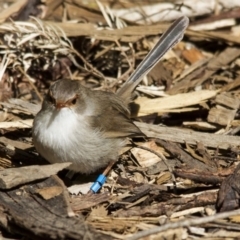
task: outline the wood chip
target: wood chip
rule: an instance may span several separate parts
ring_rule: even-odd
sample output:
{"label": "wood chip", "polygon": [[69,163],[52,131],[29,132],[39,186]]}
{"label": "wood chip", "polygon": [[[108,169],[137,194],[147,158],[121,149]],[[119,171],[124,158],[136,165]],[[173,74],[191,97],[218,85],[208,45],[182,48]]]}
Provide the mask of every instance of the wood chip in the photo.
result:
{"label": "wood chip", "polygon": [[65,168],[66,168],[72,164],[70,163],[55,163],[57,164],[43,165],[44,166],[36,165],[30,166],[17,168],[13,168],[5,169],[0,171],[0,188],[3,189],[10,189],[17,186],[30,182],[48,177],[55,174]]}
{"label": "wood chip", "polygon": [[35,192],[37,193],[42,197],[44,198],[42,199],[48,200],[53,198],[61,194],[63,191],[62,187],[54,186],[50,187],[48,187],[39,189]]}
{"label": "wood chip", "polygon": [[218,125],[226,126],[232,122],[230,121],[234,121],[233,120],[237,111],[238,110],[232,110],[224,108],[215,107],[210,110],[209,113],[207,120],[211,123],[220,124]]}
{"label": "wood chip", "polygon": [[[136,147],[131,150],[132,153],[137,160],[140,165],[140,166],[145,167],[149,167],[154,164],[162,160],[160,158],[153,153],[149,151],[142,149],[140,149]],[[148,148],[153,151],[157,152],[158,153],[163,153],[164,151],[164,149],[156,145],[157,144],[153,141],[152,141],[145,143],[141,144],[141,146]]]}
{"label": "wood chip", "polygon": [[199,142],[203,142],[205,146],[213,148],[225,149],[229,149],[231,147],[237,147],[240,145],[239,138],[238,136],[233,136],[223,135],[222,134],[220,138],[219,135],[215,134],[198,132],[190,130],[170,127],[165,127],[159,126],[143,123],[137,122],[133,122],[142,130],[145,135],[149,137],[153,137],[165,140],[170,141],[181,143],[187,143],[195,145]]}
{"label": "wood chip", "polygon": [[194,92],[179,94],[162,98],[148,99],[150,98],[138,98],[135,102],[137,105],[138,103],[140,107],[139,112],[139,116],[145,115],[156,112],[160,113],[163,111],[171,111],[171,109],[178,109],[183,107],[190,106],[202,103],[203,102],[216,96],[217,92],[218,91],[205,90],[201,90],[203,91],[198,91]]}
{"label": "wood chip", "polygon": [[29,119],[27,120],[12,121],[10,122],[0,122],[0,127],[1,129],[16,128],[20,128],[18,129],[25,128],[32,128],[33,120],[34,119]]}

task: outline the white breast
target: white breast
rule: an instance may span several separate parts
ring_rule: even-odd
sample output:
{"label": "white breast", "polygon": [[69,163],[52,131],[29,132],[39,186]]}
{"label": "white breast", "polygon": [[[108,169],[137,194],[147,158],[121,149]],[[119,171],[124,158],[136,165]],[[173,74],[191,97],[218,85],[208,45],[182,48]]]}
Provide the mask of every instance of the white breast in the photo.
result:
{"label": "white breast", "polygon": [[56,110],[49,114],[42,113],[37,116],[34,122],[33,131],[33,138],[34,144],[38,152],[51,163],[62,162],[68,161],[73,163],[69,168],[73,170],[84,173],[89,173],[95,171],[99,168],[104,167],[110,160],[116,160],[119,148],[126,142],[122,139],[106,139],[102,137],[101,131],[90,127],[87,122],[86,117],[82,116],[76,115],[74,111],[68,108],[63,108],[60,110]]}

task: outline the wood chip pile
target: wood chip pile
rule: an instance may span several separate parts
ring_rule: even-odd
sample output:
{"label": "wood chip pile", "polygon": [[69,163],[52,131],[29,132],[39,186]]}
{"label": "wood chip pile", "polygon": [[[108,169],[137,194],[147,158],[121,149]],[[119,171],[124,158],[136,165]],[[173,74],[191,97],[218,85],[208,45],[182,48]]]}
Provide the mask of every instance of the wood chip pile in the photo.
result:
{"label": "wood chip pile", "polygon": [[[154,0],[133,1],[127,0],[88,0],[18,0],[14,1],[1,1],[0,6],[0,221],[1,238],[6,239],[186,239],[235,239],[240,236],[240,211],[239,207],[240,185],[239,155],[240,149],[240,6],[240,1],[207,0],[160,1]],[[32,143],[31,130],[34,117],[40,108],[42,100],[51,83],[62,78],[78,79],[82,84],[95,90],[116,92],[143,59],[172,21],[184,14],[190,18],[190,24],[182,41],[166,54],[136,89],[133,103],[131,104],[132,116],[136,124],[146,136],[146,139],[131,139],[108,176],[108,180],[99,193],[93,195],[87,194],[89,187],[98,174],[84,175],[74,174],[66,171],[67,163],[49,165],[36,151]]]}

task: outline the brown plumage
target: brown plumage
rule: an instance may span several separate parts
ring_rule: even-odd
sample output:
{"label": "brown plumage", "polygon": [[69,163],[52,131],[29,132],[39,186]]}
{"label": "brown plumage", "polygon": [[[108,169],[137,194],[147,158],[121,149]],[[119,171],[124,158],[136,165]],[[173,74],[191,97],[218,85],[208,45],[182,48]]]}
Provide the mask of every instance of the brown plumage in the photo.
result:
{"label": "brown plumage", "polygon": [[129,79],[117,93],[117,94],[99,91],[94,91],[81,85],[79,81],[65,79],[57,81],[50,87],[49,91],[44,100],[42,108],[35,118],[33,126],[33,142],[38,152],[51,163],[68,161],[72,162],[70,169],[83,173],[89,173],[106,166],[111,160],[116,160],[120,149],[125,145],[126,137],[143,136],[143,134],[135,124],[131,121],[128,106],[132,93],[141,80],[144,75],[148,73],[165,53],[182,38],[184,31],[188,25],[188,17],[181,17],[173,23],[149,54],[146,57]]}

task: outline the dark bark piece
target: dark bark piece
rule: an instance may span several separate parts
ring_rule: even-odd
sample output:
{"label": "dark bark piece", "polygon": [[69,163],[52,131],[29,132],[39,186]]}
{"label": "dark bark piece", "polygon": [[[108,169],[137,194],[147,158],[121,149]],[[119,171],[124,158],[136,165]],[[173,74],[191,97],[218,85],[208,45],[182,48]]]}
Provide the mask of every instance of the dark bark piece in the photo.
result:
{"label": "dark bark piece", "polygon": [[[126,179],[119,177],[117,181],[117,183],[119,183],[124,186],[128,186],[130,190],[130,194],[126,198],[123,194],[123,197],[119,196],[118,199],[111,200],[111,208],[115,209],[118,208],[128,208],[130,207],[126,204],[129,203],[129,205],[135,204],[137,201],[137,204],[145,204],[142,202],[148,201],[149,203],[149,199],[150,195],[156,195],[160,194],[162,199],[167,193],[169,200],[169,193],[165,192],[171,189],[171,187],[166,187],[161,185],[153,184],[147,184],[138,183],[134,181],[130,181]],[[144,197],[146,197],[145,201],[144,199],[140,199]],[[150,198],[153,200],[154,196]]]}
{"label": "dark bark piece", "polygon": [[135,181],[124,178],[123,178],[119,176],[116,182],[122,186],[128,186],[128,189],[133,189],[130,191],[135,192],[139,192],[139,189],[144,189],[145,192],[145,189],[149,189],[149,191],[166,191],[172,188],[170,187],[165,186],[161,185],[151,184],[145,183],[147,184],[141,183],[139,183]]}
{"label": "dark bark piece", "polygon": [[185,164],[185,168],[192,169],[197,169],[203,171],[209,172],[214,172],[216,171],[216,167],[212,165],[210,166],[209,166],[202,162],[194,158],[181,148],[178,144],[171,142],[165,141],[158,139],[156,139],[156,143],[160,144],[163,147],[172,155],[183,163]]}
{"label": "dark bark piece", "polygon": [[198,142],[197,144],[196,153],[199,154],[202,159],[203,159],[204,163],[211,167],[213,167],[217,168],[217,165],[215,161],[213,161],[212,157],[208,150],[204,145],[202,142]]}
{"label": "dark bark piece", "polygon": [[24,150],[16,148],[14,146],[7,144],[3,143],[0,138],[0,153],[1,153],[6,157],[10,157],[12,161],[15,158],[21,159],[22,158],[26,158],[30,159],[34,161],[36,158],[37,157],[30,154]]}
{"label": "dark bark piece", "polygon": [[[177,210],[178,211],[179,211],[192,208],[197,207],[207,206],[215,204],[217,196],[217,192],[203,192],[202,194],[198,195],[194,195],[190,197],[182,198],[172,194],[171,195],[167,194],[165,198],[168,197],[168,200],[162,199],[166,201],[160,202],[156,202],[155,204],[151,204],[146,206],[135,206],[129,209],[123,209],[120,211],[116,211],[114,214],[115,217],[133,217],[140,216],[142,217],[151,216],[170,215]],[[161,196],[165,193],[161,192],[158,194]]]}
{"label": "dark bark piece", "polygon": [[197,171],[195,167],[192,171],[176,170],[175,169],[174,174],[178,177],[180,177],[186,179],[191,179],[191,180],[199,183],[210,184],[216,185],[217,184],[221,183],[224,179],[224,177],[222,177],[216,174],[215,176],[212,172]]}
{"label": "dark bark piece", "polygon": [[162,202],[162,203],[153,204],[149,206],[144,207],[140,206],[136,206],[126,210],[124,209],[120,210],[122,211],[117,211],[114,214],[115,217],[133,217],[139,216],[144,217],[149,216],[154,217],[154,216],[158,217],[162,215],[166,215],[169,213],[173,212],[174,208],[173,205],[167,205],[166,202]]}
{"label": "dark bark piece", "polygon": [[[66,190],[60,179],[55,176],[51,177],[38,183],[25,185],[17,189],[4,191],[0,191],[0,225],[10,232],[20,234],[33,239],[111,239],[108,236],[95,232],[92,228],[88,226],[80,216],[76,217],[68,217],[74,215],[69,206],[68,195],[66,194]],[[43,199],[38,193],[39,189],[55,187],[55,186],[64,188],[61,194],[47,200]]]}
{"label": "dark bark piece", "polygon": [[22,9],[12,18],[16,21],[27,21],[30,17],[31,16],[40,17],[42,10],[38,7],[43,4],[41,0],[28,0],[26,4],[27,5],[22,6]]}
{"label": "dark bark piece", "polygon": [[47,164],[47,161],[42,158],[39,156],[30,152],[27,151],[29,150],[25,148],[28,144],[23,143],[15,141],[8,139],[8,141],[4,142],[6,141],[2,138],[0,138],[0,156],[5,157],[3,158],[9,159],[12,163],[11,167],[12,166],[18,166],[27,165],[35,163],[41,164]]}
{"label": "dark bark piece", "polygon": [[222,212],[224,211],[228,211],[232,210],[237,209],[240,207],[240,201],[239,203],[240,197],[240,163],[236,168],[234,172],[223,181],[221,185],[218,193],[217,206],[218,211]]}

